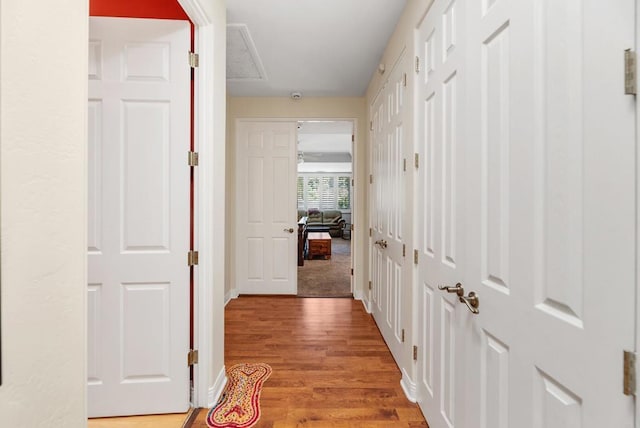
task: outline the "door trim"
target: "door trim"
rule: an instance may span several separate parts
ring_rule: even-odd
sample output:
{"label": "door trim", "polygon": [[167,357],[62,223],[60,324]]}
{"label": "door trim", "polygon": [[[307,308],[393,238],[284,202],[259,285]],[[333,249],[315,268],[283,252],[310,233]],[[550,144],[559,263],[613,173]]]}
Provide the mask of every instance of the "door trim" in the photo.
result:
{"label": "door trim", "polygon": [[[635,330],[635,349],[636,355],[640,347],[640,175],[639,171],[640,167],[640,135],[640,110],[637,103],[637,97],[633,96],[633,101],[635,104],[635,126],[636,160],[635,164],[636,176],[636,191],[635,195],[636,213],[635,238],[635,258],[636,262],[635,277],[635,296],[633,296],[636,303],[635,308],[635,318],[634,322]],[[630,48],[637,52],[640,42],[640,0],[635,0],[635,46]],[[634,400],[635,427],[640,428],[640,405]],[[640,368],[640,364],[636,358],[635,372],[637,373]],[[636,64],[636,76],[640,70],[640,67]]]}
{"label": "door trim", "polygon": [[[194,345],[199,351],[199,362],[194,368],[192,404],[199,407],[210,407],[214,405],[226,382],[226,377],[219,377],[225,372],[223,346],[216,346],[224,343],[225,218],[225,119],[226,115],[225,62],[225,18],[214,19],[206,13],[205,0],[177,0],[195,26],[195,50],[200,55],[199,67],[195,70],[194,107],[194,136],[195,150],[199,152],[200,164],[196,169],[195,184],[194,243],[201,255],[194,277]],[[210,387],[209,379],[217,379]],[[218,122],[224,125],[216,126]],[[224,8],[220,12],[224,15]]]}
{"label": "door trim", "polygon": [[[358,119],[354,117],[332,117],[312,116],[290,117],[237,117],[233,125],[237,128],[239,122],[287,122],[310,121],[349,121],[353,123],[352,131],[355,139],[352,143],[352,176],[355,185],[352,187],[353,193],[351,197],[352,204],[351,213],[352,224],[357,221],[357,216],[365,207],[360,206],[361,202],[359,186],[361,185],[358,179],[360,163],[358,157],[363,156],[358,148],[359,139],[358,128]],[[358,243],[368,230],[364,225],[360,226],[356,224],[352,235],[351,244],[351,260],[353,271],[353,275],[351,279],[351,291],[354,299],[362,301],[366,309],[367,304],[364,286],[358,287],[361,277],[364,278],[366,273],[363,265],[356,263],[357,257],[360,249]],[[238,297],[238,287],[234,280],[232,284],[232,288],[227,295],[225,303]],[[237,224],[232,232],[235,237],[237,233]],[[235,266],[235,254],[231,265]],[[233,273],[235,280],[235,270]],[[365,165],[366,161],[361,163]],[[362,189],[363,194],[366,192]],[[234,205],[234,212],[236,208]]]}

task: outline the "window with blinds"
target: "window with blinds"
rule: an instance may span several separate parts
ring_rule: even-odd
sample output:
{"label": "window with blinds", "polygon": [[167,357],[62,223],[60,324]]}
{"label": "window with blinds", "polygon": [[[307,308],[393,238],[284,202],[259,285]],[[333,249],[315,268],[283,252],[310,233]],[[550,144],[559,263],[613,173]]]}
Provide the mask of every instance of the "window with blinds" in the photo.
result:
{"label": "window with blinds", "polygon": [[344,210],[351,210],[350,195],[351,176],[343,174],[299,174],[297,182],[297,201],[298,209],[310,209],[329,210],[333,209]]}

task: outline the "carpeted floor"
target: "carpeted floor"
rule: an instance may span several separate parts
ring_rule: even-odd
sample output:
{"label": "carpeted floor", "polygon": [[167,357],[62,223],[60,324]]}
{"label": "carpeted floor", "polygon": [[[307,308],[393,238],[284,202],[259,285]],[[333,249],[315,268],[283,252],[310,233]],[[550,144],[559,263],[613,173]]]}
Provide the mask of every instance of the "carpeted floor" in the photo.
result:
{"label": "carpeted floor", "polygon": [[350,249],[351,241],[340,238],[332,238],[332,254],[331,259],[327,260],[321,259],[305,260],[304,266],[298,267],[298,296],[305,297],[348,297],[352,296],[351,289],[351,277],[350,273],[351,265],[351,253]]}

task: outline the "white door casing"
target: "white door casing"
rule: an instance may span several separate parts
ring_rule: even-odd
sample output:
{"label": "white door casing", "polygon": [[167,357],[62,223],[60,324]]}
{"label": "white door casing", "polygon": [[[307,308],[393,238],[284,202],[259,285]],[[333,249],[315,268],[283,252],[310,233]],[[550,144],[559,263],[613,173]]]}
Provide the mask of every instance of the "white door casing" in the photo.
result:
{"label": "white door casing", "polygon": [[236,179],[237,190],[236,271],[236,288],[240,294],[297,294],[297,220],[296,197],[297,156],[296,138],[297,122],[280,122],[237,120],[237,136]]}
{"label": "white door casing", "polygon": [[190,101],[188,56],[190,31],[186,21],[109,18],[91,18],[89,49],[89,123],[88,346],[88,371],[89,417],[180,412],[189,408],[189,372],[186,362],[189,328],[189,273],[186,257],[189,247],[189,169],[185,161],[189,145],[189,109]]}
{"label": "white door casing", "polygon": [[404,308],[411,306],[406,288],[411,266],[410,262],[406,262],[409,250],[403,246],[407,240],[407,215],[405,189],[405,140],[408,130],[407,119],[405,74],[409,71],[408,55],[402,53],[390,73],[388,79],[372,105],[373,144],[372,175],[371,227],[372,231],[371,248],[372,313],[387,344],[398,364],[402,368],[405,350],[403,332],[405,328]]}
{"label": "white door casing", "polygon": [[[458,94],[458,103],[465,102],[464,122],[458,120],[465,149],[458,186],[468,189],[456,209],[462,213],[459,241],[464,262],[457,265],[465,293],[478,292],[481,312],[473,316],[461,303],[454,303],[457,322],[452,330],[463,358],[449,359],[454,375],[464,379],[456,384],[453,415],[464,415],[457,420],[445,419],[434,395],[442,394],[442,368],[447,364],[438,335],[445,330],[437,301],[443,297],[428,283],[431,266],[419,269],[417,287],[424,295],[419,304],[422,356],[418,363],[420,405],[433,428],[454,426],[492,428],[633,426],[634,400],[622,393],[622,351],[634,348],[635,245],[636,166],[635,161],[635,99],[623,94],[623,50],[634,46],[634,1],[626,0],[617,3],[504,0],[482,2],[458,0],[435,2],[417,34],[417,52],[423,65],[418,81],[428,81],[431,63],[448,57],[438,50],[448,46],[446,30],[432,32],[427,23],[455,30],[452,39],[467,52],[457,76],[464,80],[466,91]],[[442,103],[432,113],[427,82],[418,88],[418,119],[424,121],[418,145],[427,158],[420,173],[417,211],[424,206],[425,216],[417,215],[421,253],[428,253],[430,230],[442,230],[443,199],[438,197],[438,145],[447,142],[437,135]],[[453,23],[447,19],[446,10],[465,6],[466,14],[456,13]],[[436,160],[435,178],[431,178],[431,159]]]}

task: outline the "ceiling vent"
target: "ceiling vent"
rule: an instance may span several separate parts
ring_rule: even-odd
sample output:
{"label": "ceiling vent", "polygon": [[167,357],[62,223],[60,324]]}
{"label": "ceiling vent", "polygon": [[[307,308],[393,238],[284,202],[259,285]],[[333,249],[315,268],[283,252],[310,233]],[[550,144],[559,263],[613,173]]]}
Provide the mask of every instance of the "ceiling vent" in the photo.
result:
{"label": "ceiling vent", "polygon": [[262,81],[267,80],[266,74],[260,58],[257,53],[254,43],[250,35],[248,28],[245,24],[227,24],[227,81]]}

